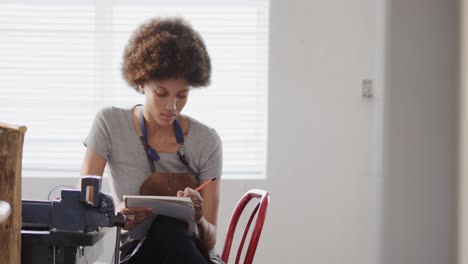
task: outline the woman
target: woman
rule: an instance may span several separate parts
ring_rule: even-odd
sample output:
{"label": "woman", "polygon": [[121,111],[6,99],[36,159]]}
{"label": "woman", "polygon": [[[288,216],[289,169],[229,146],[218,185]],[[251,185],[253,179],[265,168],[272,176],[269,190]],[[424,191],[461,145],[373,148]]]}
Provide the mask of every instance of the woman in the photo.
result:
{"label": "woman", "polygon": [[106,163],[110,169],[113,197],[118,205],[117,210],[127,216],[126,230],[130,229],[143,220],[159,212],[146,208],[123,208],[122,201],[124,195],[173,195],[190,197],[194,203],[195,214],[198,230],[195,236],[187,235],[185,223],[173,218],[162,216],[156,217],[146,238],[134,255],[130,259],[130,263],[209,263],[208,251],[214,248],[216,241],[216,228],[219,197],[219,180],[213,182],[198,192],[193,189],[211,179],[220,177],[222,170],[222,147],[220,138],[215,131],[192,118],[181,114],[189,96],[190,88],[209,85],[211,70],[210,58],[200,35],[181,19],[166,19],[156,18],[145,23],[136,30],[126,46],[123,57],[122,75],[128,84],[144,95],[144,105],[138,105],[125,109],[113,107],[105,108],[98,113],[89,134],[84,143],[87,148],[82,168],[81,175],[103,175]]}

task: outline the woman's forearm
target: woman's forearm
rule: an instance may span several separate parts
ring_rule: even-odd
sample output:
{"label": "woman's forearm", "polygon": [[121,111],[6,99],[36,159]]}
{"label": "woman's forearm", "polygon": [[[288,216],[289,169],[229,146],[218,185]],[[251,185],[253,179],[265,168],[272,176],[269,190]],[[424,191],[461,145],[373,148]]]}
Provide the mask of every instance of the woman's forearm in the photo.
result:
{"label": "woman's forearm", "polygon": [[216,241],[216,226],[212,224],[207,220],[203,217],[199,222],[197,225],[199,230],[200,239],[204,242],[209,249],[211,249],[215,247]]}

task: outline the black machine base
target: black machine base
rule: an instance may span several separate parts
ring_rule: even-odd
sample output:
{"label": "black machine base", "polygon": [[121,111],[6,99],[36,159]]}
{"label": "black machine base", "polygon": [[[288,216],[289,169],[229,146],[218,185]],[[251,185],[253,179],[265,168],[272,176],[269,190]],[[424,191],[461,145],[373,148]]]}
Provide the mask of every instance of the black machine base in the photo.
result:
{"label": "black machine base", "polygon": [[21,253],[22,264],[78,264],[93,263],[94,259],[89,258],[96,254],[88,254],[88,251],[92,251],[94,246],[98,250],[98,243],[107,232],[109,228],[104,228],[99,231],[84,234],[74,233],[59,233],[46,231],[26,230],[21,231],[22,242]]}

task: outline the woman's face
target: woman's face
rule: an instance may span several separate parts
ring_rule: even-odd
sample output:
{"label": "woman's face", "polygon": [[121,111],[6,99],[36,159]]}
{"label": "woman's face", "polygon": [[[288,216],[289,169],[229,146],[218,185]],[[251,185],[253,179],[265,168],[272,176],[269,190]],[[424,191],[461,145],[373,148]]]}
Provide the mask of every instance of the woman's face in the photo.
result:
{"label": "woman's face", "polygon": [[140,86],[140,90],[144,92],[145,96],[145,112],[150,115],[149,118],[151,118],[161,126],[165,127],[170,126],[181,112],[185,105],[186,104],[189,92],[189,87],[188,82],[184,79],[167,79],[169,80],[157,81],[149,81]]}

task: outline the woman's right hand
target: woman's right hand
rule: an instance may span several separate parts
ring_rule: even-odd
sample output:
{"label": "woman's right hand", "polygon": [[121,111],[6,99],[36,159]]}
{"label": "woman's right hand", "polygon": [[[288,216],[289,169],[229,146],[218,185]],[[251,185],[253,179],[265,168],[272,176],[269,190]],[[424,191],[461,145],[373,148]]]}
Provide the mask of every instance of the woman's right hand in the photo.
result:
{"label": "woman's right hand", "polygon": [[154,209],[152,208],[137,207],[125,208],[125,207],[124,203],[122,203],[117,206],[116,210],[117,212],[121,212],[126,218],[124,229],[128,230],[132,228],[136,225],[144,220],[149,217],[155,215]]}

